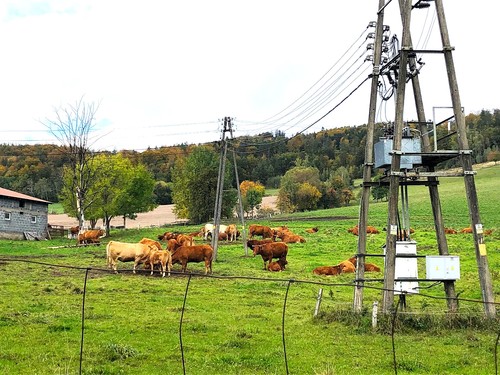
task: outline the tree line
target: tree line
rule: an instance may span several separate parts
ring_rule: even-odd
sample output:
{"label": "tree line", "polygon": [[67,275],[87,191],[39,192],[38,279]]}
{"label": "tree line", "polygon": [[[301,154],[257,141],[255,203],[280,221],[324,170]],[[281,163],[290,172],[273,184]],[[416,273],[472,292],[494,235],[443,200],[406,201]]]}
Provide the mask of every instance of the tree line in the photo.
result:
{"label": "tree line", "polygon": [[[366,125],[321,130],[318,132],[287,137],[281,132],[239,137],[229,140],[229,152],[234,153],[240,182],[259,184],[245,190],[246,210],[255,207],[262,190],[259,186],[279,189],[278,204],[283,211],[307,210],[347,204],[355,198],[352,194],[352,180],[361,177],[366,139]],[[200,145],[181,145],[151,148],[141,152],[126,150],[100,153],[101,159],[96,159],[101,169],[117,155],[128,165],[128,170],[146,171],[153,182],[151,204],[166,204],[175,203],[178,216],[201,222],[213,215],[213,205],[210,201],[215,195],[220,148],[219,141]],[[0,186],[54,202],[64,201],[65,197],[72,196],[64,189],[68,184],[64,176],[64,169],[72,162],[67,147],[48,144],[30,145],[18,145],[0,144]],[[500,159],[500,109],[466,115],[467,136],[476,163]],[[230,207],[235,205],[237,197],[232,156],[226,164],[224,202]],[[438,149],[457,149],[453,123],[446,123],[437,129]],[[445,162],[440,166],[448,168],[458,165],[457,158]],[[375,134],[376,139],[383,134],[383,124],[378,125]],[[200,206],[207,207],[203,212],[194,212]],[[200,191],[189,191],[192,186],[198,186]],[[124,213],[132,217],[134,212]],[[246,194],[247,190],[251,192],[248,198]],[[378,200],[380,192],[376,192]]]}

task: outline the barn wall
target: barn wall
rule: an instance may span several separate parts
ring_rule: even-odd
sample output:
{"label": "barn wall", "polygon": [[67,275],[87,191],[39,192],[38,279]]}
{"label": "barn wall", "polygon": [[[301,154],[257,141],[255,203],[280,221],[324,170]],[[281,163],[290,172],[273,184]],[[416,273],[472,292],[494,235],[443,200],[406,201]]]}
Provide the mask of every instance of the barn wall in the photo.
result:
{"label": "barn wall", "polygon": [[[40,235],[45,235],[47,229],[48,219],[48,203],[16,199],[5,197],[0,197],[0,238],[23,238],[23,232],[34,232]],[[10,214],[10,220],[7,220],[8,214]]]}

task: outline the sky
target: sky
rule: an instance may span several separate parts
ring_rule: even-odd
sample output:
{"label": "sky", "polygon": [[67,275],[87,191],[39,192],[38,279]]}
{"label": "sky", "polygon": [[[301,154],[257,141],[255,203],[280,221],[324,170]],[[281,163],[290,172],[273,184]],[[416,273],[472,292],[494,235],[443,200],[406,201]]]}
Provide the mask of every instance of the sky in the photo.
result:
{"label": "sky", "polygon": [[[56,112],[80,101],[97,106],[90,142],[95,150],[143,150],[156,147],[217,141],[222,137],[222,118],[231,116],[234,137],[280,131],[288,136],[343,126],[355,126],[367,123],[372,63],[365,58],[372,52],[365,47],[372,41],[367,34],[376,30],[367,26],[377,18],[378,0],[341,1],[321,0],[274,0],[270,1],[200,0],[167,1],[157,0],[1,0],[0,5],[0,131],[1,143],[18,144],[58,143],[45,124],[55,118]],[[500,78],[496,72],[498,52],[493,41],[500,3],[492,0],[461,1],[443,0],[462,105],[466,114],[500,107],[498,92]],[[426,117],[437,122],[450,114],[451,102],[442,55],[424,54],[420,74]],[[415,48],[442,49],[434,7],[412,11],[412,37]],[[384,24],[390,26],[389,39],[402,37],[398,1],[389,1],[385,11]],[[377,121],[394,121],[394,96],[377,104]],[[415,120],[410,86],[405,101],[405,120]]]}

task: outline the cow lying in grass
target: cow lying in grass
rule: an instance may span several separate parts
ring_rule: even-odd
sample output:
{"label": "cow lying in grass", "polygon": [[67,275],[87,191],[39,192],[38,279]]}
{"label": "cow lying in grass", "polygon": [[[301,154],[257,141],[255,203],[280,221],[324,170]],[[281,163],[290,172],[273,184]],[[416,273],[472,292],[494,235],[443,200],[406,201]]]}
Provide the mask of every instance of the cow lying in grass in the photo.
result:
{"label": "cow lying in grass", "polygon": [[284,270],[286,265],[288,262],[286,259],[282,258],[281,257],[278,261],[274,261],[270,262],[267,266],[267,270],[273,272],[279,272]]}

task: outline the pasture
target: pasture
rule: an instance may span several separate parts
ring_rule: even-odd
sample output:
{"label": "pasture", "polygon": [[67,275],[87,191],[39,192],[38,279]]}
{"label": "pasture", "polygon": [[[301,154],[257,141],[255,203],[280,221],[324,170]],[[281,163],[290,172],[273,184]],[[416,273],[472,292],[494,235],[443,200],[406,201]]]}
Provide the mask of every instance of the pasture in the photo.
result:
{"label": "pasture", "polygon": [[[343,208],[275,217],[271,220],[254,222],[275,227],[283,224],[307,239],[307,243],[290,244],[286,271],[274,273],[262,270],[262,259],[245,253],[241,240],[234,243],[220,242],[212,276],[203,276],[204,264],[188,264],[188,274],[180,274],[180,265],[175,265],[172,277],[150,276],[148,271],[132,275],[132,263],[119,263],[117,275],[106,270],[105,245],[109,240],[136,242],[144,237],[153,238],[167,230],[192,232],[201,226],[182,226],[114,231],[97,246],[63,248],[77,241],[63,238],[40,242],[0,241],[0,374],[78,374],[102,374],[198,374],[458,374],[495,374],[496,341],[500,328],[497,320],[484,320],[478,276],[471,234],[447,235],[451,255],[460,255],[461,277],[455,288],[459,295],[459,315],[447,316],[442,284],[422,283],[419,295],[409,296],[407,310],[379,317],[377,329],[371,327],[371,309],[374,301],[381,301],[381,283],[369,283],[364,293],[364,310],[362,314],[351,313],[354,274],[326,277],[312,274],[316,266],[336,264],[356,253],[357,238],[346,231],[357,222],[358,206]],[[482,220],[485,228],[495,230],[485,238],[495,294],[500,292],[500,215],[498,208],[500,165],[478,171],[476,180]],[[428,194],[424,187],[410,187],[410,216],[419,255],[437,255],[437,249]],[[440,189],[445,225],[458,230],[470,225],[462,178],[440,179]],[[370,204],[368,223],[380,229],[386,225],[387,202]],[[380,254],[385,240],[385,232],[368,236],[367,253]],[[318,317],[313,316],[319,288],[324,290]],[[383,267],[382,258],[373,258],[369,261]],[[319,227],[318,233],[306,233],[310,227]],[[419,273],[425,274],[425,265],[419,263]],[[382,277],[382,271],[372,276]]]}

